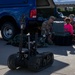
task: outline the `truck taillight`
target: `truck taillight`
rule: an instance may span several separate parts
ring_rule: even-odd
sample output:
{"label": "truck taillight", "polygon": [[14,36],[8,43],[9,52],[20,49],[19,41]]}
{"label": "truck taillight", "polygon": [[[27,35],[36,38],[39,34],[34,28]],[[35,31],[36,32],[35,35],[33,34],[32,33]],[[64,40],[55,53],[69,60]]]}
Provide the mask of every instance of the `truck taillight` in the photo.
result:
{"label": "truck taillight", "polygon": [[30,12],[30,18],[36,18],[37,14],[37,13],[36,9],[32,9]]}

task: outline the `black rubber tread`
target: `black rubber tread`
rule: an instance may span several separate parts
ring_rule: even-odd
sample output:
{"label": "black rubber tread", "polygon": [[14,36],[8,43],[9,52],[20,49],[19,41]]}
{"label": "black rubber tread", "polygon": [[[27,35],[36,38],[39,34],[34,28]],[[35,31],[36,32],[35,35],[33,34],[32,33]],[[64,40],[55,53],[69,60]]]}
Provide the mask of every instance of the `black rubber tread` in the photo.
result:
{"label": "black rubber tread", "polygon": [[[31,56],[31,57],[27,59],[28,60],[24,62],[24,61],[19,64],[22,65],[22,66],[26,64],[27,61],[27,67],[25,68],[29,68],[27,69],[34,72],[38,72],[47,68],[48,67],[49,67],[53,64],[54,60],[54,56],[53,53],[49,52],[42,52],[44,53],[40,53],[34,56]],[[20,66],[16,65],[20,63],[15,60],[18,60],[17,55],[18,54],[13,54],[9,56],[8,61],[8,67],[12,70],[18,69],[16,68]],[[24,58],[24,60],[25,60],[25,59]],[[10,64],[10,62],[11,62],[11,63]]]}
{"label": "black rubber tread", "polygon": [[[31,62],[32,62],[31,65],[29,63],[29,68],[28,69],[32,71],[37,72],[43,70],[48,67],[52,65],[54,61],[54,57],[53,53],[49,52],[45,52],[40,54],[39,54],[34,58],[33,58]],[[36,63],[37,59],[40,59],[40,64],[37,69],[36,66],[37,66]],[[49,57],[49,58],[48,59],[48,57]]]}
{"label": "black rubber tread", "polygon": [[41,65],[42,59],[40,55],[37,55],[33,57],[29,60],[28,69],[32,71],[36,71],[35,72],[39,70],[40,69],[42,64]]}
{"label": "black rubber tread", "polygon": [[11,54],[13,55],[10,55],[7,61],[7,63],[8,67],[12,70],[15,70],[17,67],[16,63],[17,64],[16,62],[17,58],[16,54]]}

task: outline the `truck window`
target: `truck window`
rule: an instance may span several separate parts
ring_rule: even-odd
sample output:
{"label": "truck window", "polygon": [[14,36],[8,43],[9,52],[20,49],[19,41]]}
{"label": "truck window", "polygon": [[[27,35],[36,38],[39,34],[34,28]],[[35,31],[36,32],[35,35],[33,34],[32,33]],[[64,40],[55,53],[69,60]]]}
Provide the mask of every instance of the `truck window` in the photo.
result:
{"label": "truck window", "polygon": [[43,6],[50,6],[49,2],[47,1],[49,0],[36,0],[36,4],[38,7]]}
{"label": "truck window", "polygon": [[6,5],[19,4],[24,4],[28,3],[28,0],[15,0],[17,1],[13,0],[0,0],[0,5]]}

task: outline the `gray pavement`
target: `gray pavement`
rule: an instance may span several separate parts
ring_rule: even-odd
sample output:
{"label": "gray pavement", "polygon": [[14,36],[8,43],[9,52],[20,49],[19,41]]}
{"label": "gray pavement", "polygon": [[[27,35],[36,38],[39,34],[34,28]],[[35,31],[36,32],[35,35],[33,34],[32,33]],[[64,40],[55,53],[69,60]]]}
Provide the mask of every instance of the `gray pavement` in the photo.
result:
{"label": "gray pavement", "polygon": [[75,48],[74,50],[75,46],[60,46],[50,45],[49,47],[45,48],[38,48],[39,53],[40,52],[44,52],[49,51],[54,53],[54,62],[52,66],[47,68],[44,70],[36,73],[32,72],[29,71],[25,69],[21,69],[15,70],[14,71],[10,70],[7,66],[7,59],[9,55],[14,53],[18,52],[18,47],[15,47],[10,45],[6,45],[6,42],[1,39],[3,38],[0,38],[0,75],[75,75]]}

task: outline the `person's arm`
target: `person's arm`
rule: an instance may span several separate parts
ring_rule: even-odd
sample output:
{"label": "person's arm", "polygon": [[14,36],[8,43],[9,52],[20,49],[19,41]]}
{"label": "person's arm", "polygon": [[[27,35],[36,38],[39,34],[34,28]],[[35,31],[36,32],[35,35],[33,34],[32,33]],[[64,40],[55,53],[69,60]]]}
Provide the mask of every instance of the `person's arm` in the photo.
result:
{"label": "person's arm", "polygon": [[44,35],[46,32],[46,26],[45,28],[46,24],[44,21],[42,24],[41,31],[41,35]]}
{"label": "person's arm", "polygon": [[73,34],[73,26],[71,24],[69,28],[70,28],[70,32],[72,36]]}

